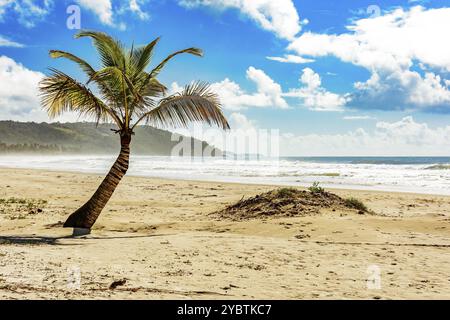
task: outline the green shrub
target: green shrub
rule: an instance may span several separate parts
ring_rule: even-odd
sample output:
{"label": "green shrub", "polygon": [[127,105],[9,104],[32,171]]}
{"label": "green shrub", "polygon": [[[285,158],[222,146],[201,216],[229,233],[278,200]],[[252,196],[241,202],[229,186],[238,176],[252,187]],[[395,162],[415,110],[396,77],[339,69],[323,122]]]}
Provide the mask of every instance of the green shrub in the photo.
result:
{"label": "green shrub", "polygon": [[319,182],[315,182],[307,189],[312,193],[324,193],[325,191],[325,189],[321,187],[320,188],[320,184]]}
{"label": "green shrub", "polygon": [[367,212],[369,211],[367,207],[364,203],[359,200],[355,198],[348,198],[344,200],[345,202],[345,206],[349,207],[350,208],[365,212]]}

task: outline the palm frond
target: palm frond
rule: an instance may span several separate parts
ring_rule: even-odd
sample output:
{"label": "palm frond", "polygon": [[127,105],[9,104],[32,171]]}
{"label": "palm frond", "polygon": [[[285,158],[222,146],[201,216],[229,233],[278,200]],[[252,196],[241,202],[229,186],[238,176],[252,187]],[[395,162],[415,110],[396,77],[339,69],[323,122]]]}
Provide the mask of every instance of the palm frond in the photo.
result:
{"label": "palm frond", "polygon": [[81,31],[75,36],[76,38],[89,37],[93,39],[94,46],[95,46],[100,56],[102,63],[104,67],[108,67],[115,66],[121,69],[125,69],[126,64],[125,51],[121,43],[105,33],[101,32],[89,31]]}
{"label": "palm frond", "polygon": [[[132,80],[128,77],[126,73],[116,67],[107,67],[98,71],[89,79],[88,83],[94,81],[98,84],[108,83],[109,87],[114,89],[115,91],[119,91],[124,89],[125,86],[127,91],[128,90],[130,95],[134,97],[136,103],[142,102],[143,98],[135,87],[135,85]],[[128,93],[127,98],[128,100]]]}
{"label": "palm frond", "polygon": [[53,58],[65,58],[74,62],[78,64],[85,73],[87,74],[88,78],[87,84],[93,81],[97,84],[102,94],[103,98],[111,103],[117,98],[117,94],[114,93],[114,85],[110,82],[101,80],[105,80],[98,76],[102,73],[102,70],[96,71],[89,63],[82,59],[70,53],[58,50],[51,50],[49,55]]}
{"label": "palm frond", "polygon": [[56,69],[51,69],[52,74],[41,81],[39,85],[42,106],[47,112],[50,118],[54,118],[65,112],[70,111],[77,112],[79,115],[94,116],[97,122],[102,121],[106,121],[110,119],[114,120],[120,128],[121,122],[117,115],[98,98],[93,94],[91,90],[84,85],[78,82],[66,74]]}
{"label": "palm frond", "polygon": [[142,86],[142,79],[146,78],[147,74],[143,71],[139,78],[135,80],[133,84],[132,91],[134,98],[130,103],[131,109],[130,107],[131,112],[136,113],[137,117],[154,108],[157,100],[166,95],[167,87],[162,84],[155,78],[150,78],[146,86]]}
{"label": "palm frond", "polygon": [[157,106],[152,110],[142,115],[140,119],[136,123],[133,128],[138,125],[140,121],[145,119],[148,124],[159,127],[187,127],[189,123],[201,121],[208,123],[210,125],[215,125],[223,129],[229,129],[230,127],[225,117],[222,112],[220,103],[217,95],[209,90],[209,84],[198,82],[186,86],[182,92],[170,96],[161,100]]}
{"label": "palm frond", "polygon": [[166,93],[168,89],[167,87],[160,82],[155,78],[150,78],[146,86],[142,87],[140,91],[141,96],[159,97],[163,97]]}
{"label": "palm frond", "polygon": [[191,54],[197,56],[203,56],[203,52],[201,49],[192,47],[193,48],[189,48],[182,50],[176,52],[171,54],[167,57],[149,73],[151,78],[155,78],[161,71],[168,62],[176,56],[185,53]]}
{"label": "palm frond", "polygon": [[190,48],[178,51],[168,56],[149,73],[144,77],[142,81],[140,81],[139,90],[140,91],[147,87],[151,81],[153,81],[169,61],[175,57],[180,54],[187,53],[198,56],[203,56],[203,51],[200,49],[192,47],[193,48]]}
{"label": "palm frond", "polygon": [[133,75],[138,75],[142,72],[143,72],[150,62],[153,52],[154,49],[157,43],[158,43],[160,39],[159,37],[157,38],[147,45],[136,49],[132,49],[130,54],[131,58],[131,62],[133,65]]}
{"label": "palm frond", "polygon": [[[121,86],[123,79],[123,71],[118,68],[115,66],[110,66],[97,71],[90,77],[87,83],[88,84],[92,82],[100,83],[102,82],[109,81],[110,86],[111,84],[112,83],[117,82],[118,88],[121,88]],[[112,86],[114,90],[116,86]]]}
{"label": "palm frond", "polygon": [[88,77],[92,77],[92,76],[95,72],[94,68],[88,63],[84,60],[70,53],[58,50],[50,50],[50,57],[55,58],[65,58],[74,62],[78,64],[83,71],[85,72]]}

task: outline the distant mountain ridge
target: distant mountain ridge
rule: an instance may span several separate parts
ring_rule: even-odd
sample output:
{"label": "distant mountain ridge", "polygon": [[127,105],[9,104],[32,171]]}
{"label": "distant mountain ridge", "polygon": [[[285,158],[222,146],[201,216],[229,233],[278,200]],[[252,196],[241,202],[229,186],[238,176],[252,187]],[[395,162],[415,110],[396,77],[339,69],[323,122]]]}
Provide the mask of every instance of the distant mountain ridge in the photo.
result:
{"label": "distant mountain ridge", "polygon": [[[116,127],[111,124],[99,124],[97,127],[95,123],[84,122],[70,123],[42,123],[28,122],[0,121],[0,154],[25,153],[61,153],[84,154],[116,154],[120,149],[119,136],[110,130]],[[172,133],[168,131],[158,129],[148,126],[139,126],[135,130],[131,146],[132,152],[139,155],[171,155],[173,147],[177,145],[179,141],[171,141]],[[193,138],[192,146],[195,143],[202,146],[201,150],[195,150],[194,156],[202,156],[202,151],[206,148],[212,148],[214,156],[221,155],[221,151],[210,146],[206,142],[202,142]]]}

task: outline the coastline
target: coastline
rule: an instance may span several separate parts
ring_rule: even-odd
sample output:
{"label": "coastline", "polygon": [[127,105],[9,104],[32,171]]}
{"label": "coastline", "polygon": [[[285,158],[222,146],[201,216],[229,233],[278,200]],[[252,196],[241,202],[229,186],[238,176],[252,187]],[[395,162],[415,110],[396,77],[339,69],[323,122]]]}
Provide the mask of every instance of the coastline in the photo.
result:
{"label": "coastline", "polygon": [[[127,176],[131,176],[162,179],[200,181],[224,183],[237,183],[251,185],[270,185],[277,186],[308,187],[317,182],[327,189],[336,189],[423,194],[438,195],[450,195],[450,171],[448,167],[449,158],[393,157],[380,158],[374,157],[359,157],[357,161],[355,157],[333,158],[301,158],[257,161],[210,158],[200,158],[157,156],[133,156],[131,161]],[[11,169],[34,169],[61,172],[77,172],[87,174],[95,174],[106,175],[116,157],[112,155],[78,155],[40,156],[0,156],[0,168]]]}
{"label": "coastline", "polygon": [[[67,215],[91,195],[102,179],[102,175],[71,172],[0,168],[0,199],[23,199],[36,204],[43,211],[14,218],[11,208],[0,207],[0,298],[106,298],[129,299],[169,298],[216,299],[309,299],[346,298],[369,299],[450,298],[450,285],[447,266],[450,261],[450,197],[418,194],[355,190],[327,189],[343,197],[356,197],[376,213],[368,216],[345,212],[322,212],[317,216],[269,218],[247,221],[217,220],[208,214],[239,200],[277,188],[271,185],[211,182],[138,177],[125,177],[90,235],[84,238],[70,238],[71,230],[59,227]],[[377,265],[381,272],[381,289],[367,289],[368,269]],[[68,275],[74,270],[80,272],[81,283],[79,288],[68,287]],[[111,282],[126,279],[125,285],[113,290],[109,289]]]}

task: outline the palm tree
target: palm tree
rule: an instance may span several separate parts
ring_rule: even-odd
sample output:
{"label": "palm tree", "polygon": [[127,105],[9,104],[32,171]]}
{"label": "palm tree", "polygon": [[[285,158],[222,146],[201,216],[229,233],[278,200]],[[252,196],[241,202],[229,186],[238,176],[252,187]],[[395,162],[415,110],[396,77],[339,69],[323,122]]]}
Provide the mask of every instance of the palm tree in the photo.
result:
{"label": "palm tree", "polygon": [[171,54],[150,71],[146,71],[159,38],[142,47],[127,49],[117,40],[102,32],[83,31],[74,36],[77,38],[90,37],[100,57],[101,68],[97,71],[86,61],[68,52],[53,50],[49,52],[52,58],[66,58],[78,64],[87,76],[87,83],[82,83],[57,69],[50,69],[51,73],[40,82],[41,102],[51,119],[67,111],[71,111],[83,116],[93,117],[98,122],[113,122],[117,127],[116,133],[120,135],[120,154],[105,178],[91,198],[81,207],[69,216],[63,227],[90,229],[93,225],[127,171],[129,164],[130,145],[135,127],[144,121],[149,125],[170,127],[187,126],[190,122],[201,121],[229,130],[229,125],[221,110],[221,106],[217,96],[211,91],[206,83],[197,82],[186,86],[182,92],[167,96],[166,92],[167,88],[157,80],[157,76],[168,62],[177,55],[186,53],[202,57],[202,51],[197,48],[184,49]]}

